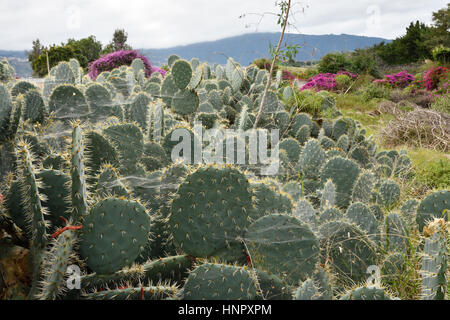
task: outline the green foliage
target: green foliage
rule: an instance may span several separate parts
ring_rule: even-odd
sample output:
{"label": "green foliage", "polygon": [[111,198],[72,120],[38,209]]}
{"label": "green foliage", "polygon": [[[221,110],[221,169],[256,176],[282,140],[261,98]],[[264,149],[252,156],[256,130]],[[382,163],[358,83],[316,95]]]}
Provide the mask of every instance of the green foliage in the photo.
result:
{"label": "green foliage", "polygon": [[442,65],[446,65],[450,63],[450,48],[448,47],[444,47],[442,44],[441,46],[434,48],[432,52],[434,61],[438,62]]}
{"label": "green foliage", "polygon": [[318,71],[321,73],[333,73],[335,74],[342,70],[349,70],[350,66],[350,62],[349,62],[347,57],[346,54],[342,53],[330,53],[322,57],[322,58],[319,62],[318,67]]}
{"label": "green foliage", "polygon": [[374,83],[370,83],[367,87],[363,88],[360,89],[363,99],[367,102],[371,101],[373,99],[389,99],[391,95],[391,90],[385,86],[379,85]]}
{"label": "green foliage", "polygon": [[47,64],[47,55],[48,53],[49,66],[52,68],[62,61],[69,61],[70,59],[74,59],[78,60],[82,68],[87,69],[89,63],[96,60],[100,57],[102,46],[100,42],[96,40],[95,36],[90,36],[90,37],[78,40],[69,39],[67,43],[59,45],[53,45],[48,48],[44,49],[42,53],[38,57],[30,56],[29,58],[34,74],[40,77],[44,77],[48,73]]}
{"label": "green foliage", "polygon": [[383,43],[375,46],[375,50],[380,57],[386,62],[391,65],[400,64],[406,64],[419,61],[420,60],[431,58],[431,50],[426,45],[426,41],[429,35],[430,29],[423,23],[418,22],[411,22],[406,31],[405,35],[396,39],[392,42],[387,44]]}

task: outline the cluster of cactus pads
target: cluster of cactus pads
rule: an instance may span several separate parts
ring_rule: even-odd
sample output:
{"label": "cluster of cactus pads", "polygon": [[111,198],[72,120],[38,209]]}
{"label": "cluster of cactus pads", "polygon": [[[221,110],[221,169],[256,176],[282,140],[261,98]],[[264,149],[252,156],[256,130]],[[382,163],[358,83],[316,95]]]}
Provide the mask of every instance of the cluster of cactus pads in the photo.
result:
{"label": "cluster of cactus pads", "polygon": [[[165,77],[157,72],[147,79],[142,61],[100,74],[94,82],[85,74],[76,60],[61,63],[52,69],[41,89],[28,82],[10,80],[0,85],[0,190],[2,194],[0,220],[0,296],[4,299],[289,299],[305,300],[326,299],[398,299],[390,286],[405,268],[407,257],[417,250],[423,254],[421,275],[423,299],[448,299],[448,211],[450,207],[450,191],[434,191],[421,201],[403,198],[398,182],[412,179],[411,162],[405,152],[381,151],[357,121],[343,117],[332,119],[313,119],[309,114],[286,110],[285,99],[290,94],[275,80],[262,106],[261,101],[268,73],[253,66],[244,69],[230,58],[225,66],[210,66],[195,59],[189,62],[174,55],[168,59],[170,70]],[[260,106],[264,112],[257,129],[279,130],[280,138],[277,174],[270,177],[262,176],[257,165],[172,162],[171,155],[177,143],[171,136],[175,129],[185,128],[193,147],[204,131],[210,128],[244,130],[252,129]],[[379,266],[380,280],[368,284],[368,269]],[[410,242],[410,234],[417,231],[422,235],[420,244]],[[196,122],[202,122],[203,130],[193,130]],[[80,287],[70,287],[71,280]]]}

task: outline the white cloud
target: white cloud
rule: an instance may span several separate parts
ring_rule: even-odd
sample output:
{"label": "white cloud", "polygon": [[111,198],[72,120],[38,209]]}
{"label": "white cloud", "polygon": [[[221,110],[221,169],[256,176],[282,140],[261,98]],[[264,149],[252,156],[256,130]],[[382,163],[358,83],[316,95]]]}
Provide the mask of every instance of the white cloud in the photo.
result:
{"label": "white cloud", "polygon": [[[249,32],[280,31],[276,16],[268,14],[260,21],[259,13],[278,13],[273,0],[149,0],[74,0],[68,1],[46,0],[35,1],[29,0],[1,0],[0,5],[0,49],[30,49],[32,40],[39,38],[44,45],[63,42],[70,38],[80,38],[94,35],[104,44],[109,42],[115,28],[123,28],[129,33],[129,43],[135,48],[159,48],[217,39]],[[430,24],[432,12],[444,7],[445,3],[441,0],[416,1],[406,0],[356,0],[307,0],[294,2],[293,27],[288,30],[293,33],[312,34],[338,34],[342,33],[382,37],[391,39],[403,34],[411,21],[418,20]],[[238,19],[241,14],[246,14],[244,18]]]}

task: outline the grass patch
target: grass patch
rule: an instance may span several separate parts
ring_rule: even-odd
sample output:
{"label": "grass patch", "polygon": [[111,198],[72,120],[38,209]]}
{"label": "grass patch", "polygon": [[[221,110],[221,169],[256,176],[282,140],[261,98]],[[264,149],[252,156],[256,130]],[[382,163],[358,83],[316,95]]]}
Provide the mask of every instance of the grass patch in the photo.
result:
{"label": "grass patch", "polygon": [[415,148],[403,145],[398,146],[391,148],[384,145],[379,136],[379,132],[395,117],[389,114],[377,114],[378,104],[383,100],[375,99],[367,102],[360,96],[353,94],[341,95],[335,95],[338,109],[347,117],[351,117],[359,122],[366,128],[367,136],[373,135],[379,147],[379,151],[386,150],[406,150],[412,162],[415,178],[405,186],[403,193],[407,197],[423,198],[424,195],[432,190],[439,189],[450,189],[450,155],[443,152],[433,150],[425,148]]}

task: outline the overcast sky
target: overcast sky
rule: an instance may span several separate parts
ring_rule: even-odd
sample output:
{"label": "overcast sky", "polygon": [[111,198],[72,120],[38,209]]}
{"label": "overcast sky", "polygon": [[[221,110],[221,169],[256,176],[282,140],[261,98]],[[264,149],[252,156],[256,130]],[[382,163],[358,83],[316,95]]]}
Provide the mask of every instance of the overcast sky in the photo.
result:
{"label": "overcast sky", "polygon": [[[94,34],[104,45],[111,40],[113,31],[117,28],[123,28],[129,33],[129,43],[136,48],[160,48],[218,39],[250,32],[272,32],[281,31],[277,23],[275,0],[80,0],[0,0],[0,49],[11,50],[30,49],[32,40],[39,38],[44,45],[63,42],[70,38],[78,39]],[[290,33],[313,34],[351,34],[382,37],[392,39],[403,34],[411,21],[418,20],[430,24],[432,13],[446,6],[447,0],[309,0],[299,1],[293,0],[294,5]],[[264,13],[273,13],[261,16]]]}

